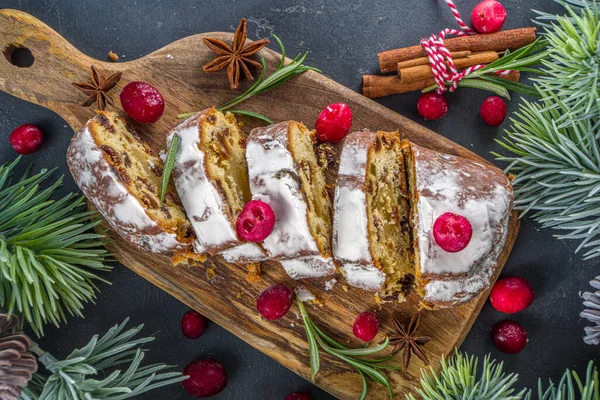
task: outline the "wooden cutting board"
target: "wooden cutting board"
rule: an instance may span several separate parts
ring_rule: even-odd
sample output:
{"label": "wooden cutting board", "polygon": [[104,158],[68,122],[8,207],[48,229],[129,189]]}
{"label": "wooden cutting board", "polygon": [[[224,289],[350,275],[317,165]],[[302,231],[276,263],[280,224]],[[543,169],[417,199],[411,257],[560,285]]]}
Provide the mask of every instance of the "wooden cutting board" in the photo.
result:
{"label": "wooden cutting board", "polygon": [[[123,74],[121,83],[110,93],[120,111],[118,96],[123,86],[132,81],[146,81],[159,89],[166,100],[166,111],[159,123],[141,128],[152,147],[157,151],[164,148],[166,134],[177,122],[175,115],[225,103],[239,93],[229,91],[225,73],[207,74],[200,67],[214,56],[202,42],[202,35],[232,39],[230,33],[208,33],[184,38],[140,59],[123,63],[113,63],[95,60],[81,53],[51,28],[26,13],[9,9],[0,11],[0,89],[15,96],[55,111],[76,130],[95,114],[94,108],[83,108],[79,104],[86,97],[70,83],[90,80],[90,65],[94,66],[107,75],[120,70]],[[254,283],[248,282],[244,268],[213,259],[198,267],[173,267],[167,257],[142,252],[128,245],[111,230],[109,248],[120,262],[151,282],[209,318],[251,345],[307,379],[310,374],[307,342],[296,304],[286,317],[274,322],[262,320],[255,309],[255,300],[259,293],[274,282],[283,282],[294,288],[301,283],[289,279],[276,262],[263,263],[264,279]],[[276,121],[295,119],[312,126],[323,107],[330,103],[344,101],[354,110],[354,129],[399,130],[403,137],[435,150],[485,162],[482,158],[460,146],[317,73],[309,72],[278,89],[258,96],[243,104],[241,108],[266,114]],[[352,341],[351,325],[358,312],[376,310],[382,322],[380,337],[391,332],[391,316],[394,312],[406,323],[417,310],[417,300],[413,295],[403,304],[377,304],[373,294],[345,286],[343,279],[339,277],[333,290],[325,291],[325,279],[301,282],[322,301],[322,306],[309,306],[309,312],[319,325],[340,340],[356,346],[361,344]],[[424,347],[436,371],[442,356],[452,353],[466,336],[487,297],[485,293],[469,303],[450,310],[428,311],[423,314],[420,331],[435,338]],[[322,353],[322,366],[315,383],[338,398],[357,399],[361,389],[360,377],[352,368]],[[402,398],[418,384],[419,372],[423,364],[414,356],[411,366],[406,372],[392,372],[388,374],[397,398]],[[11,63],[11,52],[18,47],[31,50],[34,60],[30,67],[17,67]],[[510,221],[508,241],[500,259],[500,266],[504,265],[516,239],[519,223],[514,212]],[[384,399],[388,394],[383,387],[371,382],[369,398]],[[267,49],[261,52],[272,69],[277,65],[280,55]],[[257,121],[241,119],[247,133]],[[399,366],[402,357],[396,356],[393,363]]]}

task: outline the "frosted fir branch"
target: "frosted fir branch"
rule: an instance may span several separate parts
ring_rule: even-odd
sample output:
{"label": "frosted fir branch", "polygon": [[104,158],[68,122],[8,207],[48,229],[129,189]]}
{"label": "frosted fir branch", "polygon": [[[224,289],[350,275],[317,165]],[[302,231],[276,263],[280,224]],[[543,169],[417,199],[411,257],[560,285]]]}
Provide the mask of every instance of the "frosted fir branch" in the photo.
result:
{"label": "frosted fir branch", "polygon": [[584,342],[590,345],[596,345],[600,344],[600,276],[598,276],[589,283],[597,291],[593,292],[585,292],[580,295],[583,300],[583,306],[586,308],[581,312],[580,317],[585,318],[593,324],[584,328],[585,331]]}

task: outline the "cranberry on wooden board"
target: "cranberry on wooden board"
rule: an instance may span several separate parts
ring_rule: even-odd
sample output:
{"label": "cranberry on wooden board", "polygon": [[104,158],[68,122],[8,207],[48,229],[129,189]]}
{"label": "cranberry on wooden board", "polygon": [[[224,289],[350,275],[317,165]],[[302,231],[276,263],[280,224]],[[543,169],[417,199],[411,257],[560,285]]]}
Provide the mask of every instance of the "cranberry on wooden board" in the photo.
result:
{"label": "cranberry on wooden board", "polygon": [[268,320],[276,320],[287,314],[291,306],[293,298],[293,293],[291,289],[284,284],[277,284],[269,287],[260,294],[257,300],[257,309],[264,318]]}
{"label": "cranberry on wooden board", "polygon": [[158,121],[163,114],[165,106],[165,102],[159,91],[151,85],[145,82],[131,82],[124,87],[120,95],[120,101],[125,112],[134,120],[141,123],[154,123]]}
{"label": "cranberry on wooden board", "polygon": [[353,116],[351,108],[346,103],[335,103],[327,106],[320,114],[317,120],[315,127],[319,141],[337,143],[345,137],[351,128],[353,120]]}
{"label": "cranberry on wooden board", "polygon": [[183,334],[188,338],[192,339],[196,339],[200,337],[204,333],[206,325],[206,320],[204,316],[195,311],[189,311],[182,316],[181,325],[181,329]]}
{"label": "cranberry on wooden board", "polygon": [[490,301],[493,307],[497,310],[504,313],[511,314],[522,311],[532,304],[535,298],[535,293],[531,285],[527,279],[517,276],[511,276],[499,279],[493,287],[490,294]]}
{"label": "cranberry on wooden board", "polygon": [[467,218],[453,213],[445,213],[437,218],[433,227],[433,234],[436,244],[446,251],[454,253],[463,250],[470,242],[472,235],[472,227]]}
{"label": "cranberry on wooden board", "polygon": [[363,312],[358,316],[354,322],[353,327],[353,332],[355,336],[359,339],[364,342],[370,342],[377,335],[379,328],[379,321],[377,315],[371,312]]}
{"label": "cranberry on wooden board", "polygon": [[507,13],[503,5],[499,2],[495,0],[484,0],[475,6],[472,12],[472,22],[474,29],[478,32],[483,34],[496,32],[500,30],[505,22]]}
{"label": "cranberry on wooden board", "polygon": [[188,364],[183,371],[183,376],[189,376],[189,378],[183,381],[183,388],[191,395],[200,398],[210,397],[222,391],[227,386],[227,374],[223,365],[216,361],[211,359],[201,359]]}
{"label": "cranberry on wooden board", "polygon": [[311,400],[310,396],[308,394],[301,392],[295,392],[286,396],[285,400]]}
{"label": "cranberry on wooden board", "polygon": [[480,111],[481,118],[490,126],[499,126],[504,120],[506,116],[507,108],[505,101],[501,98],[497,96],[490,96],[481,104]]}
{"label": "cranberry on wooden board", "polygon": [[245,205],[236,222],[236,231],[238,236],[242,239],[251,242],[260,242],[267,238],[273,230],[275,222],[275,216],[273,211],[269,204],[259,200],[252,200]]}
{"label": "cranberry on wooden board", "polygon": [[525,330],[522,325],[521,325],[516,322],[508,320],[498,322],[494,325],[491,331],[491,339],[496,348],[505,353],[510,354],[514,354],[523,350],[528,342],[528,339]]}
{"label": "cranberry on wooden board", "polygon": [[446,115],[449,109],[449,104],[444,95],[433,92],[429,92],[431,93],[426,93],[420,96],[417,102],[417,110],[420,116],[421,116],[427,120],[436,120],[440,119]]}
{"label": "cranberry on wooden board", "polygon": [[9,137],[9,141],[14,150],[20,154],[24,155],[33,153],[41,147],[43,140],[43,134],[39,128],[32,124],[24,124],[13,130]]}

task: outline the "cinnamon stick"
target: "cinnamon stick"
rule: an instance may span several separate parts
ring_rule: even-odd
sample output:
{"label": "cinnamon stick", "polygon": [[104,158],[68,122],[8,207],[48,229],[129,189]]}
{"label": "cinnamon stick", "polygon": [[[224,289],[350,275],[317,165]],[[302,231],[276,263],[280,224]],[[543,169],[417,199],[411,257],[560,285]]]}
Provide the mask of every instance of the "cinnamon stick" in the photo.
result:
{"label": "cinnamon stick", "polygon": [[[469,51],[473,52],[492,51],[502,52],[508,49],[513,51],[530,44],[534,42],[536,38],[536,27],[528,27],[497,32],[489,34],[483,34],[464,36],[446,39],[445,44],[449,51]],[[396,72],[398,62],[410,60],[426,56],[426,54],[421,45],[418,45],[410,47],[386,51],[378,54],[378,57],[381,73]]]}
{"label": "cinnamon stick", "polygon": [[[415,91],[419,91],[435,84],[435,79],[431,78],[423,80],[406,83],[401,82],[397,76],[365,75],[364,74],[362,91],[363,95],[370,98],[377,98],[390,95]],[[512,71],[506,75],[500,75],[497,77],[516,82],[520,80],[520,71]]]}
{"label": "cinnamon stick", "polygon": [[[406,83],[411,82],[428,79],[434,76],[430,64],[426,65],[422,65],[399,69],[398,70],[398,75],[401,81]],[[457,69],[465,69],[472,66],[480,64],[487,64],[497,60],[499,57],[498,53],[494,51],[489,51],[487,52],[474,53],[470,56],[463,58],[456,59],[454,63]]]}
{"label": "cinnamon stick", "polygon": [[[411,67],[422,65],[429,65],[429,57],[421,57],[416,59],[399,62],[397,66],[398,70]],[[464,58],[469,56],[473,53],[470,51],[461,51],[459,52],[451,52],[451,57],[452,55],[453,60]]]}

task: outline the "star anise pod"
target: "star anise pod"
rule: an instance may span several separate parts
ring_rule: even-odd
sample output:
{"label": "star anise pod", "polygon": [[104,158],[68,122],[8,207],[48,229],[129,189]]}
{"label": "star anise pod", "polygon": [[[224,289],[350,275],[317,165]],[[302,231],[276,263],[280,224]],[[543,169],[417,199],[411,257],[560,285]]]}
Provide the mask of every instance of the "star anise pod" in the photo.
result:
{"label": "star anise pod", "polygon": [[270,43],[265,38],[246,44],[247,34],[247,23],[245,18],[242,18],[235,32],[233,40],[232,47],[220,39],[212,38],[203,38],[204,43],[218,56],[216,58],[202,67],[205,72],[215,72],[227,67],[227,73],[231,90],[237,89],[242,75],[244,79],[252,80],[254,79],[249,69],[247,63],[258,68],[262,67],[261,63],[251,58],[249,58]]}
{"label": "star anise pod", "polygon": [[83,92],[89,97],[79,105],[87,107],[96,102],[98,110],[104,110],[108,104],[114,107],[114,101],[108,96],[108,92],[117,85],[121,78],[122,73],[118,72],[111,75],[106,79],[92,64],[91,69],[91,73],[92,83],[84,82],[73,83],[73,85]]}
{"label": "star anise pod", "polygon": [[394,354],[404,349],[403,358],[403,363],[404,371],[407,370],[410,362],[411,356],[414,353],[425,365],[429,365],[429,362],[424,352],[421,347],[432,339],[432,336],[420,335],[417,334],[421,316],[420,310],[411,320],[406,328],[401,324],[396,315],[393,316],[394,324],[397,331],[397,335],[390,336],[389,341],[394,347],[392,354]]}

